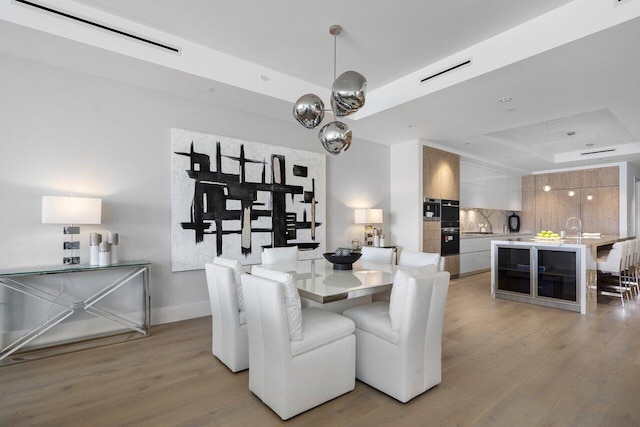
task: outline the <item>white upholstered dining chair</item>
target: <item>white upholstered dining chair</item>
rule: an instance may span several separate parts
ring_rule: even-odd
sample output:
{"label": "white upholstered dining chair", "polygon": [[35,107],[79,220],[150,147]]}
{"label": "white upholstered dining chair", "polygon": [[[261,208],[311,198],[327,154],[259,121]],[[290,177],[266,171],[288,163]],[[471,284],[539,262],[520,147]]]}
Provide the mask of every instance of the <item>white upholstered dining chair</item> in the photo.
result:
{"label": "white upholstered dining chair", "polygon": [[284,247],[264,248],[262,254],[262,264],[274,264],[286,262],[297,261],[298,259],[298,246],[292,246],[290,247]]}
{"label": "white upholstered dining chair", "polygon": [[445,265],[445,258],[438,253],[414,252],[416,251],[401,250],[399,258],[398,265],[412,267],[424,267],[428,265],[435,265],[438,271],[444,271]]}
{"label": "white upholstered dining chair", "polygon": [[384,248],[368,246],[363,246],[361,249],[361,254],[360,260],[367,262],[373,262],[385,264],[392,264],[394,255],[394,248]]}
{"label": "white upholstered dining chair", "polygon": [[241,277],[246,301],[249,342],[249,389],[278,415],[285,420],[352,390],[355,386],[355,341],[353,321],[339,314],[316,308],[300,309],[300,302],[292,275],[255,266],[251,275],[245,274]]}
{"label": "white upholstered dining chair", "polygon": [[414,277],[402,270],[397,273],[392,287],[390,303],[376,302],[347,309],[343,314],[353,319],[356,325],[356,341],[357,345],[356,366],[356,378],[404,403],[441,382],[441,343],[445,308],[450,276],[448,272],[437,272]]}
{"label": "white upholstered dining chair", "polygon": [[233,372],[243,371],[249,367],[248,338],[243,294],[240,279],[242,268],[238,261],[216,257],[213,263],[205,264],[206,278],[212,314],[212,353]]}

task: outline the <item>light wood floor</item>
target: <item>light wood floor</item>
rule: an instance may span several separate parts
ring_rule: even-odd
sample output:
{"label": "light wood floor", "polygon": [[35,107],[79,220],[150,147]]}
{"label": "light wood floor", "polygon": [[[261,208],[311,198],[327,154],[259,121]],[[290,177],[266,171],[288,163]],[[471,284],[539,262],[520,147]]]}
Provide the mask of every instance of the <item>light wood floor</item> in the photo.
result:
{"label": "light wood floor", "polygon": [[[640,302],[631,302],[625,310],[613,303],[599,306],[597,314],[586,315],[489,298],[489,275],[485,273],[452,281],[448,298],[443,339],[443,382],[407,404],[402,404],[358,381],[354,391],[287,421],[288,425],[411,426],[640,426]],[[264,426],[285,424],[248,391],[248,371],[234,375],[211,354],[211,325],[208,317],[154,327],[150,338],[32,362],[0,368],[0,426],[109,426],[124,425],[147,426]]]}

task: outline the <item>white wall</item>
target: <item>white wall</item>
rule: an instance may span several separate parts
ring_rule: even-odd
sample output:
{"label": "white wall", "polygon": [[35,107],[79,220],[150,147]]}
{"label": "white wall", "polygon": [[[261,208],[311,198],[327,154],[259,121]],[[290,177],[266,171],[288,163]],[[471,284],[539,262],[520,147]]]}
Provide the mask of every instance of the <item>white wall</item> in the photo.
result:
{"label": "white wall", "polygon": [[391,200],[391,225],[394,238],[393,243],[404,249],[416,251],[421,251],[423,242],[422,235],[422,189],[422,144],[417,140],[391,146],[390,160]]}
{"label": "white wall", "polygon": [[[82,226],[80,256],[88,262],[88,232],[111,230],[120,233],[120,259],[146,259],[152,261],[152,320],[154,324],[209,314],[208,297],[203,271],[170,273],[170,182],[171,152],[170,129],[175,127],[318,152],[324,152],[317,139],[317,133],[306,130],[288,116],[279,121],[222,108],[99,78],[71,72],[37,63],[0,55],[0,222],[2,241],[0,248],[0,268],[59,264],[61,260],[61,226],[40,224],[41,195],[81,195],[101,197],[103,201],[103,223],[97,226]],[[327,249],[347,245],[353,237],[360,237],[360,228],[353,223],[353,207],[377,207],[389,212],[389,147],[356,139],[349,150],[341,156],[327,158]]]}

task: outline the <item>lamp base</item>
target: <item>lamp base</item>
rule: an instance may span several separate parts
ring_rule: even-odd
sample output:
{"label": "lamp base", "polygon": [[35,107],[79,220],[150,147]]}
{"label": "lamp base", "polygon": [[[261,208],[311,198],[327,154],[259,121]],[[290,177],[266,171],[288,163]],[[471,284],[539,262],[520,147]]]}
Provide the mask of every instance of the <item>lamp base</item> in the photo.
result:
{"label": "lamp base", "polygon": [[63,257],[63,265],[80,264],[80,256],[74,256],[74,251],[80,249],[80,241],[73,241],[73,236],[80,234],[80,226],[64,226],[63,229],[63,233],[65,236],[70,235],[69,240],[65,240],[63,243],[63,250],[65,254]]}

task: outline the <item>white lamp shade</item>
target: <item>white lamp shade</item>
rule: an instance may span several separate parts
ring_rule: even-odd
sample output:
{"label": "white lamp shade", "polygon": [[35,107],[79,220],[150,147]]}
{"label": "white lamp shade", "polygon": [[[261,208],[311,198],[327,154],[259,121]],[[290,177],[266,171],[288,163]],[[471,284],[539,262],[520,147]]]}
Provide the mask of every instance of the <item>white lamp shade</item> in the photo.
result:
{"label": "white lamp shade", "polygon": [[355,223],[358,224],[366,224],[367,222],[367,209],[355,209]]}
{"label": "white lamp shade", "polygon": [[355,224],[379,224],[383,223],[383,209],[355,209]]}
{"label": "white lamp shade", "polygon": [[42,224],[101,224],[101,208],[102,200],[97,198],[65,197],[53,196],[42,196]]}

